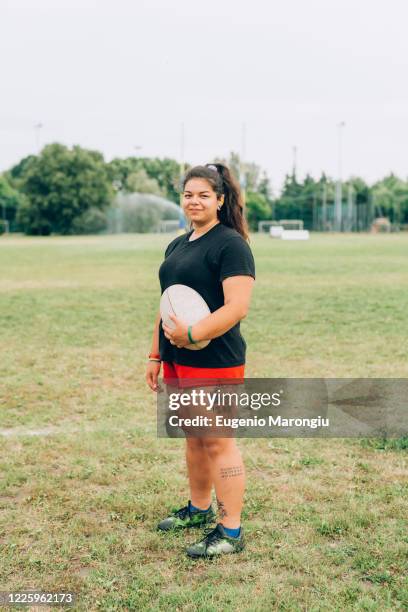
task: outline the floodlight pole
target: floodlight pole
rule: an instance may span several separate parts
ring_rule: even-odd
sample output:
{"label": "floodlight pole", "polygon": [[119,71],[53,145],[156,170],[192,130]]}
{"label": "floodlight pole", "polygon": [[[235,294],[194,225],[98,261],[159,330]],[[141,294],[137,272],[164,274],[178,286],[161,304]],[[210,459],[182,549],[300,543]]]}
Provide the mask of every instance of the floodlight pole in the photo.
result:
{"label": "floodlight pole", "polygon": [[336,191],[335,214],[335,227],[336,231],[341,231],[342,225],[342,129],[345,125],[345,121],[341,121],[337,126],[338,130],[338,179],[336,185]]}
{"label": "floodlight pole", "polygon": [[297,170],[297,146],[293,146],[292,148],[293,156],[293,169],[292,171],[293,179],[296,180]]}
{"label": "floodlight pole", "polygon": [[347,231],[353,231],[353,203],[354,205],[353,198],[353,187],[351,183],[349,183],[348,188],[348,210],[347,214],[348,218],[347,227]]}
{"label": "floodlight pole", "polygon": [[326,180],[323,185],[322,206],[322,229],[323,231],[327,231],[327,185]]}
{"label": "floodlight pole", "polygon": [[181,207],[182,189],[182,183],[185,171],[185,162],[184,158],[185,154],[185,131],[184,122],[182,122],[180,126],[180,170],[179,181],[180,203]]}

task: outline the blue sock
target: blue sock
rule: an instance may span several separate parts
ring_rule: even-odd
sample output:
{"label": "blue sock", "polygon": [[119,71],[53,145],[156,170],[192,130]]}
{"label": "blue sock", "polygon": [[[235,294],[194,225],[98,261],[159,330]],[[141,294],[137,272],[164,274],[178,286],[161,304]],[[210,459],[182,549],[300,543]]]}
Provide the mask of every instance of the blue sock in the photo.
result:
{"label": "blue sock", "polygon": [[206,510],[202,509],[199,508],[191,504],[191,501],[189,501],[189,505],[190,511],[195,511],[204,512],[204,513],[209,511],[211,507],[211,503],[210,505]]}
{"label": "blue sock", "polygon": [[241,530],[241,527],[236,528],[232,529],[231,528],[227,528],[223,526],[224,532],[230,537],[234,538],[238,538],[240,534]]}

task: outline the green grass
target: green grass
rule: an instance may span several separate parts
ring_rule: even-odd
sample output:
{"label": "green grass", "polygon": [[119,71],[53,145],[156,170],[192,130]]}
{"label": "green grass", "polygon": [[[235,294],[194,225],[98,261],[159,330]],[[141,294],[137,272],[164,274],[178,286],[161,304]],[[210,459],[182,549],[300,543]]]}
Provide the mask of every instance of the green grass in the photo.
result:
{"label": "green grass", "polygon": [[[171,506],[184,503],[188,495],[182,440],[156,439],[155,398],[144,383],[144,367],[159,297],[157,271],[169,236],[130,235],[98,237],[0,238],[1,392],[0,427],[2,431],[0,461],[0,591],[33,588],[45,590],[72,589],[78,593],[77,610],[283,611],[402,610],[408,609],[407,532],[408,497],[406,441],[260,439],[238,440],[247,466],[248,485],[243,520],[249,537],[246,553],[209,562],[188,560],[182,552],[186,544],[195,540],[198,532],[165,536],[155,531],[155,525]],[[251,311],[241,326],[248,345],[247,377],[408,377],[408,235],[395,235],[313,235],[309,243],[286,243],[259,236],[251,238],[258,271]]]}

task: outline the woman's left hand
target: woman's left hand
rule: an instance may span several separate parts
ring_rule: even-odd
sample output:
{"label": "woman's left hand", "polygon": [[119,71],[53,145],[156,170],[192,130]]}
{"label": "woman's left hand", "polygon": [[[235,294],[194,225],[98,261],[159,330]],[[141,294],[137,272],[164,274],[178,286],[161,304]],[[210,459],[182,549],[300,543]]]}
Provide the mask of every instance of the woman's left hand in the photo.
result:
{"label": "woman's left hand", "polygon": [[162,326],[164,333],[165,337],[174,345],[178,348],[182,348],[190,343],[188,336],[188,326],[174,315],[170,314],[168,315],[174,323],[176,327],[171,328],[162,322]]}

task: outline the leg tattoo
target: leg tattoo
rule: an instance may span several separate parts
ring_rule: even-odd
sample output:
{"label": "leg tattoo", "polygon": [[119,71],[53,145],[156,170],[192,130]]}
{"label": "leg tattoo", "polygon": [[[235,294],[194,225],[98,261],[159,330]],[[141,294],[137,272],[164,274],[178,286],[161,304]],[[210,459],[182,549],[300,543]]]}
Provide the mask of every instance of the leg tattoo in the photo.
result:
{"label": "leg tattoo", "polygon": [[235,466],[223,468],[221,468],[221,478],[224,478],[223,479],[232,477],[237,476],[241,476],[244,472],[243,467],[244,466],[240,465],[239,466]]}
{"label": "leg tattoo", "polygon": [[217,498],[217,502],[219,514],[221,519],[225,518],[227,516],[227,512],[225,508],[225,506],[223,502]]}

